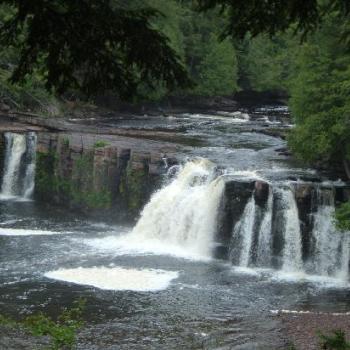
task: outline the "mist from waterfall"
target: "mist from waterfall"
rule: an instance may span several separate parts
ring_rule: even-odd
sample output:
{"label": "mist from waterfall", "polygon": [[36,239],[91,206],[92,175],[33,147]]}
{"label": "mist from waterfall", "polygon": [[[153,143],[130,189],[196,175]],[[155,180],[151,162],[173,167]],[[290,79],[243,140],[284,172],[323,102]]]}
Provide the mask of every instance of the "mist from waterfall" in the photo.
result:
{"label": "mist from waterfall", "polygon": [[5,153],[4,170],[1,188],[1,194],[2,198],[10,198],[19,197],[27,199],[31,197],[34,189],[36,144],[37,138],[35,133],[20,134],[9,132],[5,134],[6,149]]}

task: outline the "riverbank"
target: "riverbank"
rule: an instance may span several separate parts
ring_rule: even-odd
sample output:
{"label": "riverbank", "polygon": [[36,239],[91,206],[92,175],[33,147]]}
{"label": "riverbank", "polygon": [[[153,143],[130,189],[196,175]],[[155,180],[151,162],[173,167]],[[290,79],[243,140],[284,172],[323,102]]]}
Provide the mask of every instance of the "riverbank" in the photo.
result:
{"label": "riverbank", "polygon": [[342,313],[309,312],[308,312],[286,311],[281,311],[275,316],[282,323],[282,333],[289,345],[294,347],[291,349],[300,350],[319,350],[322,348],[320,334],[327,335],[327,336],[334,335],[334,331],[343,330],[345,333],[347,341],[350,341],[350,312]]}

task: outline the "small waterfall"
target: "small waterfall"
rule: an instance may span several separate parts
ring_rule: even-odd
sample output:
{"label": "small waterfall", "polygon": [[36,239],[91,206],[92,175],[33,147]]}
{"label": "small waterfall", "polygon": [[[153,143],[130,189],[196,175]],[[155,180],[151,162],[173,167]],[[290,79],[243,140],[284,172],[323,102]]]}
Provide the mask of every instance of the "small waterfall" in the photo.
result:
{"label": "small waterfall", "polygon": [[[277,185],[273,189],[270,184],[268,195],[265,203],[258,202],[254,192],[247,202],[239,219],[233,228],[229,245],[230,259],[234,265],[242,267],[275,267],[281,270],[280,276],[288,278],[315,278],[330,277],[342,281],[348,281],[349,277],[350,243],[350,232],[338,232],[334,224],[335,198],[335,189],[311,184],[309,190],[314,196],[310,195],[309,210],[305,215],[309,221],[300,221],[299,212],[294,187]],[[308,246],[308,254],[303,257],[303,243]],[[301,231],[302,225],[307,225],[307,230]],[[305,204],[303,210],[307,210]]]}
{"label": "small waterfall", "polygon": [[[232,247],[231,254],[231,261],[237,261],[239,266],[244,267],[248,267],[249,265],[264,266],[270,266],[272,254],[272,241],[271,237],[272,215],[273,193],[271,189],[270,190],[267,202],[264,208],[262,208],[256,203],[254,194],[251,196],[246,205],[240,220],[235,224],[233,231],[233,245],[237,244],[239,247]],[[235,255],[239,255],[239,259],[235,259]]]}
{"label": "small waterfall", "polygon": [[271,188],[269,190],[269,194],[265,212],[260,228],[258,244],[257,255],[257,266],[264,266],[268,267],[271,263],[272,253],[272,234],[271,236],[272,228],[273,201],[273,192]]}
{"label": "small waterfall", "polygon": [[224,187],[224,183],[222,179],[217,177],[215,165],[206,159],[201,159],[188,162],[180,169],[175,179],[153,195],[149,202],[142,211],[140,219],[129,236],[129,238],[140,242],[144,241],[146,242],[153,241],[172,246],[180,247],[190,254],[203,257],[210,257],[214,238],[217,227],[217,214]]}
{"label": "small waterfall", "polygon": [[283,260],[283,264],[282,269],[289,272],[298,272],[303,271],[302,250],[301,234],[300,225],[297,206],[294,194],[292,190],[290,188],[286,189],[279,189],[281,196],[283,209],[284,229],[284,237]]}
{"label": "small waterfall", "polygon": [[17,196],[27,198],[31,196],[34,189],[35,163],[36,143],[36,135],[33,133],[28,133],[27,135],[14,133],[5,133],[6,145],[5,161],[4,168],[4,172],[1,189],[1,195],[4,197],[15,197]]}
{"label": "small waterfall", "polygon": [[314,215],[314,224],[312,233],[315,241],[314,264],[314,270],[316,274],[327,276],[337,277],[345,280],[348,276],[349,264],[349,232],[340,232],[335,228],[333,217],[335,209],[334,202],[334,197],[335,195],[333,189],[325,188],[318,188],[314,199],[317,210]]}
{"label": "small waterfall", "polygon": [[26,140],[25,135],[19,134],[9,133],[5,133],[6,145],[6,151],[5,158],[4,173],[2,185],[1,189],[2,195],[7,196],[13,196],[17,195],[20,191],[19,185],[21,165],[21,161],[24,154],[26,150]]}
{"label": "small waterfall", "polygon": [[28,133],[27,137],[26,168],[25,173],[25,177],[23,183],[23,197],[26,198],[31,198],[32,195],[34,191],[35,181],[35,177],[36,155],[36,151],[37,137],[35,133]]}
{"label": "small waterfall", "polygon": [[240,220],[236,224],[233,231],[233,237],[238,239],[241,243],[239,261],[239,266],[248,267],[250,260],[253,240],[254,232],[255,220],[256,206],[254,196],[252,196],[247,203],[244,210]]}

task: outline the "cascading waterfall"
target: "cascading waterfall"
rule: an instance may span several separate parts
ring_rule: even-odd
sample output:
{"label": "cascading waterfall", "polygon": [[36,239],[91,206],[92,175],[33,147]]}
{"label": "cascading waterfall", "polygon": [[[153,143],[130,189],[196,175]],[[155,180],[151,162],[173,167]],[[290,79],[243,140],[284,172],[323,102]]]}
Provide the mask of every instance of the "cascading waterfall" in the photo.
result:
{"label": "cascading waterfall", "polygon": [[30,198],[34,188],[35,164],[36,142],[36,135],[33,133],[28,133],[27,135],[14,133],[5,133],[6,146],[4,172],[1,189],[1,195],[4,197],[18,197]]}
{"label": "cascading waterfall", "polygon": [[334,200],[335,195],[333,189],[327,189],[317,188],[315,199],[316,202],[317,210],[314,215],[314,223],[312,235],[313,235],[315,241],[314,264],[314,272],[319,275],[337,277],[342,279],[346,279],[348,275],[350,250],[349,243],[349,232],[338,232],[332,219],[335,211]]}
{"label": "cascading waterfall", "polygon": [[170,246],[181,247],[192,256],[210,257],[217,224],[217,214],[224,187],[224,181],[219,177],[217,177],[215,165],[206,159],[201,159],[188,162],[180,169],[175,179],[169,184],[154,194],[149,202],[142,211],[140,219],[129,236],[129,238],[139,242],[145,241],[149,242],[151,241],[163,243]]}
{"label": "cascading waterfall", "polygon": [[280,189],[281,199],[282,199],[284,222],[284,239],[283,260],[283,264],[282,269],[288,272],[298,272],[303,271],[302,250],[302,246],[300,225],[297,206],[295,198],[293,191],[289,188],[285,189]]}
{"label": "cascading waterfall", "polygon": [[[305,237],[306,243],[311,245],[308,251],[309,255],[303,260],[303,246],[301,226],[297,204],[294,192],[291,187],[270,187],[268,197],[264,207],[259,206],[255,201],[253,194],[247,203],[239,220],[233,228],[230,250],[230,257],[233,263],[241,267],[272,267],[272,261],[276,253],[276,258],[280,259],[278,264],[284,276],[306,276],[306,272],[313,275],[335,278],[346,282],[349,277],[350,243],[350,232],[338,232],[333,221],[335,208],[334,203],[335,191],[331,188],[318,188],[313,200],[312,229],[311,238]],[[274,229],[273,220],[277,220],[276,222],[278,229]],[[273,246],[276,246],[277,251],[273,252]]]}

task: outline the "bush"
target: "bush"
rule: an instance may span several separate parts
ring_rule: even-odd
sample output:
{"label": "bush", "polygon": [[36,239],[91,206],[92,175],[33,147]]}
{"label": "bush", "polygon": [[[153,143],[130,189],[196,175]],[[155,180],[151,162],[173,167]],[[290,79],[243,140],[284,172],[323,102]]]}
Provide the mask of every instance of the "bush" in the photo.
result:
{"label": "bush", "polygon": [[76,331],[83,326],[83,322],[82,315],[85,308],[86,301],[84,298],[74,302],[74,306],[70,309],[65,308],[55,321],[50,317],[45,315],[41,312],[27,317],[22,321],[18,322],[4,316],[0,315],[0,324],[1,324],[11,327],[23,327],[33,335],[38,337],[45,336],[49,336],[51,340],[50,350],[68,349],[72,349],[76,343]]}
{"label": "bush", "polygon": [[335,330],[332,335],[327,336],[329,335],[320,334],[321,344],[321,349],[326,350],[350,350],[350,343],[347,342],[345,336],[345,332],[341,330]]}

